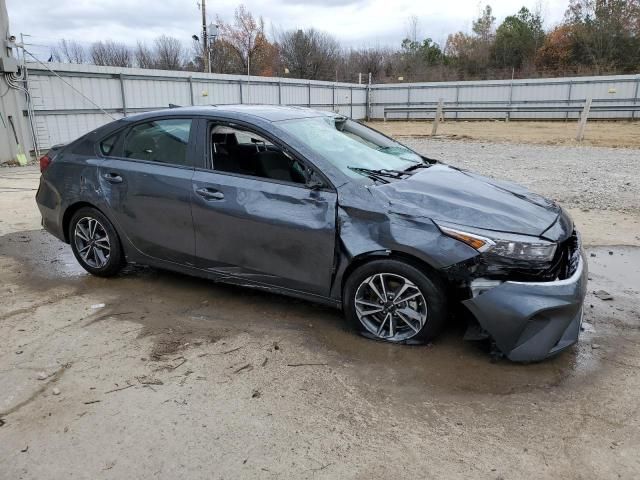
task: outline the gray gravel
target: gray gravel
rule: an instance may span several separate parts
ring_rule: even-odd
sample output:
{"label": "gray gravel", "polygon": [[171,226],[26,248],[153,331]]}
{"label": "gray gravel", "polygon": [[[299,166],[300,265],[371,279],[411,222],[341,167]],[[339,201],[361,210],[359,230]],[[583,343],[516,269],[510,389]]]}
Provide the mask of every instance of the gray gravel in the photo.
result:
{"label": "gray gravel", "polygon": [[557,200],[565,207],[573,208],[626,211],[640,210],[640,150],[593,147],[544,146],[536,145],[477,142],[436,139],[412,138],[401,141],[419,152],[458,167],[471,170],[492,177],[514,181],[524,185],[536,192]]}

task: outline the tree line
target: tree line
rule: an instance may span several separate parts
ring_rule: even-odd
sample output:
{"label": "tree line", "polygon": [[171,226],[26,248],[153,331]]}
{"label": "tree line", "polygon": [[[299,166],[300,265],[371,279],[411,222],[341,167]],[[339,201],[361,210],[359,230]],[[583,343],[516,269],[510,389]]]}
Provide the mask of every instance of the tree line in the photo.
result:
{"label": "tree line", "polygon": [[[470,32],[461,31],[449,34],[443,46],[421,33],[418,18],[414,16],[407,19],[406,34],[399,47],[344,48],[336,37],[315,28],[266,32],[264,19],[255,16],[242,5],[237,8],[232,20],[228,22],[218,18],[219,33],[211,48],[211,67],[213,73],[246,74],[265,76],[289,76],[293,78],[353,82],[358,81],[359,74],[371,74],[375,82],[466,80],[602,74],[636,73],[640,68],[640,0],[570,0],[562,23],[546,29],[541,14],[523,7],[506,18],[498,25],[490,5],[486,5],[474,21]],[[52,50],[51,61],[114,66],[197,71],[203,71],[203,46],[197,39],[188,47],[179,39],[162,35],[150,44],[139,42],[133,47],[114,40],[98,41],[86,47],[73,40],[61,40]]]}

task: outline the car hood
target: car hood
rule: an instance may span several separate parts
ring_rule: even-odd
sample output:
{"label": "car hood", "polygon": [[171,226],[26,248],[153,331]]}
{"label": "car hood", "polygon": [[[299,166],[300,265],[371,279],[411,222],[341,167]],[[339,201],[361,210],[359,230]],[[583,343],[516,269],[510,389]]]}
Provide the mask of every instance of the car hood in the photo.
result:
{"label": "car hood", "polygon": [[437,164],[425,169],[421,169],[409,178],[370,188],[372,193],[388,203],[392,212],[417,216],[427,217],[433,220],[489,230],[539,236],[555,222],[562,210],[556,203],[532,192],[517,184],[496,180],[442,164]]}

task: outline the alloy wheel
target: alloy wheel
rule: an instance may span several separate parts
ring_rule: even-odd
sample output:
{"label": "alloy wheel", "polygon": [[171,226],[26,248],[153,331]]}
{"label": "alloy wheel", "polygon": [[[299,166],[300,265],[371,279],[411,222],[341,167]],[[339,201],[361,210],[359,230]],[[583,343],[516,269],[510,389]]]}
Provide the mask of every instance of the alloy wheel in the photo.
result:
{"label": "alloy wheel", "polygon": [[77,251],[85,263],[90,267],[100,269],[108,264],[110,256],[111,246],[108,234],[105,228],[99,221],[92,217],[82,217],[76,224],[74,232],[74,240]]}
{"label": "alloy wheel", "polygon": [[400,275],[388,273],[377,273],[365,279],[359,286],[355,295],[355,310],[359,320],[368,332],[381,339],[398,342],[410,339],[419,333],[425,325],[427,318],[427,302],[421,290],[410,280]]}

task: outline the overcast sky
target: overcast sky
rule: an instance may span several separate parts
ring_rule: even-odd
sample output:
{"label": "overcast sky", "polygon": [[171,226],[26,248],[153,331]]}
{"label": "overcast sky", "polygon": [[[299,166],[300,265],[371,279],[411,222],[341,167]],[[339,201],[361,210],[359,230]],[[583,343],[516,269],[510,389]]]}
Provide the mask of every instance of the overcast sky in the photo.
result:
{"label": "overcast sky", "polygon": [[[481,3],[476,0],[291,0],[246,0],[244,3],[253,14],[264,17],[269,34],[273,29],[314,28],[332,33],[345,45],[355,47],[383,45],[398,46],[405,35],[407,18],[413,14],[419,17],[421,37],[430,37],[443,45],[448,33],[470,30],[472,21],[480,11]],[[62,38],[73,39],[85,44],[102,39],[111,39],[135,45],[136,40],[149,41],[162,34],[174,36],[188,43],[192,34],[199,34],[200,16],[197,0],[7,0],[12,34],[23,33],[33,35],[24,42],[38,44],[31,49],[43,57],[48,57],[49,47]],[[485,3],[491,4],[498,22],[506,16],[515,13],[523,4],[532,10],[539,3],[547,26],[556,24],[561,20],[568,0],[493,0]],[[239,2],[228,0],[208,0],[207,11],[210,20],[215,20],[216,14],[228,22]]]}

